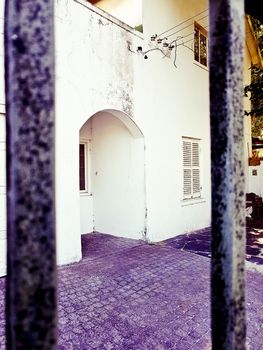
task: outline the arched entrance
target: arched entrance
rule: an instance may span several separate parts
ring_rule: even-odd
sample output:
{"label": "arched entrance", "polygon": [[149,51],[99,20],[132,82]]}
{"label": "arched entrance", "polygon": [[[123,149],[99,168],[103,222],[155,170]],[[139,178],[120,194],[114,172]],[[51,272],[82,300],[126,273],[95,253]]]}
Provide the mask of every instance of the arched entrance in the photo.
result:
{"label": "arched entrance", "polygon": [[141,131],[131,118],[122,112],[114,110],[104,110],[95,114],[87,120],[80,130],[80,156],[79,160],[80,184],[80,210],[81,234],[94,231],[112,234],[118,236],[140,239],[145,238],[146,230],[146,221],[145,180],[144,157],[144,138]]}

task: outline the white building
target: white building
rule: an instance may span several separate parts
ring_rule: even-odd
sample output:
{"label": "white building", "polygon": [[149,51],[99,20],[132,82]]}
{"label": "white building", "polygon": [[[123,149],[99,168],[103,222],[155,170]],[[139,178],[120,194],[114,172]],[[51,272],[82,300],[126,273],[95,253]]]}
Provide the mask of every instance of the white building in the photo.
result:
{"label": "white building", "polygon": [[[84,0],[57,0],[56,5],[56,198],[57,238],[57,258],[59,265],[81,260],[81,234],[95,231],[133,238],[158,241],[210,225],[211,190],[210,177],[210,135],[207,54],[208,6],[205,0],[196,1],[150,0],[137,1],[125,0],[99,1],[96,5],[109,11],[112,15]],[[5,112],[3,70],[3,2],[1,2],[0,17],[1,33],[0,54],[0,253],[0,275],[5,274],[5,248],[6,244],[5,217],[5,149],[4,136]],[[244,155],[247,161],[251,149],[250,124],[247,118]],[[251,49],[246,44],[245,61],[245,82],[250,80]],[[112,16],[114,15],[135,27],[143,24],[143,34]],[[157,47],[164,51],[165,55],[159,50],[146,51]],[[164,39],[158,45],[157,39]],[[172,47],[164,47],[166,42]]]}

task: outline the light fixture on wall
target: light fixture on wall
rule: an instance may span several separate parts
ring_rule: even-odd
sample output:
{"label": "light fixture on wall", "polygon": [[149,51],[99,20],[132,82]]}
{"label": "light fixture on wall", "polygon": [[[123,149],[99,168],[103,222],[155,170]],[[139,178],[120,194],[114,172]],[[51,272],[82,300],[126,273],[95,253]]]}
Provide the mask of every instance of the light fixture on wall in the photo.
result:
{"label": "light fixture on wall", "polygon": [[[149,57],[149,53],[155,51],[160,51],[163,56],[163,58],[170,58],[173,50],[174,50],[175,54],[175,58],[176,57],[177,43],[177,41],[181,39],[181,37],[180,37],[170,42],[169,43],[166,37],[162,38],[158,37],[157,34],[150,36],[149,47],[151,47],[147,50],[143,50],[142,46],[138,46],[136,51],[141,54],[144,58],[144,59],[148,59]],[[174,62],[175,67],[176,67],[175,63],[175,59]]]}
{"label": "light fixture on wall", "polygon": [[157,36],[157,34],[153,35],[152,35],[150,40],[152,41],[150,42],[154,42],[156,40]]}
{"label": "light fixture on wall", "polygon": [[146,59],[150,58],[149,57],[149,53],[154,51],[158,51],[162,53],[164,59],[165,58],[171,58],[171,57],[173,53],[173,65],[177,68],[176,62],[177,56],[177,50],[179,46],[181,46],[190,50],[194,52],[193,48],[185,44],[192,42],[193,42],[194,38],[193,37],[189,40],[185,41],[183,40],[191,35],[192,36],[195,34],[192,31],[191,33],[184,36],[177,36],[175,40],[170,41],[169,42],[167,37],[160,38],[157,34],[152,35],[148,44],[150,48],[147,50],[143,50],[142,46],[138,46],[136,50],[137,51],[131,50],[131,43],[130,42],[128,47],[130,51],[139,53]]}

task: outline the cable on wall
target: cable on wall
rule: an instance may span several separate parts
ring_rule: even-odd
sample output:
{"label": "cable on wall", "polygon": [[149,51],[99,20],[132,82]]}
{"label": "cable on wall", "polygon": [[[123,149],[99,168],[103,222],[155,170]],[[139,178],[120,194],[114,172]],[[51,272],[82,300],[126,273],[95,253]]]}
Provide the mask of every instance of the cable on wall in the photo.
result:
{"label": "cable on wall", "polygon": [[[170,58],[173,52],[174,55],[173,58],[173,65],[177,68],[176,62],[177,58],[177,50],[179,46],[184,47],[194,52],[194,49],[186,45],[188,43],[194,41],[194,37],[186,41],[181,41],[190,36],[194,36],[195,31],[191,31],[190,33],[183,35],[178,36],[171,41],[167,39],[171,37],[194,25],[195,21],[191,21],[191,23],[165,36],[162,36],[165,34],[176,28],[177,28],[191,20],[196,19],[200,22],[202,20],[208,18],[208,13],[200,18],[197,18],[209,9],[205,9],[197,14],[181,22],[159,34],[155,34],[151,35],[150,40],[148,45],[150,49],[143,50],[142,46],[138,46],[137,49],[132,49],[131,43],[127,42],[129,51],[134,53],[136,52],[142,55],[145,59],[149,59],[148,53],[155,51],[161,52],[164,58]],[[208,25],[202,27],[204,28],[208,28]]]}

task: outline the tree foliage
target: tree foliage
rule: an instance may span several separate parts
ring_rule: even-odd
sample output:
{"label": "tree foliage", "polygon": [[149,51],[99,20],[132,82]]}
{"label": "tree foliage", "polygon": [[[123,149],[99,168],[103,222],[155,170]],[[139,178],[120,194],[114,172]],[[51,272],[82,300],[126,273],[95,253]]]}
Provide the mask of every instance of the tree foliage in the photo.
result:
{"label": "tree foliage", "polygon": [[[251,68],[251,84],[245,87],[245,96],[249,97],[251,101],[251,111],[245,111],[245,115],[250,115],[252,119],[252,137],[262,137],[263,127],[263,70],[261,67],[253,66]],[[262,57],[263,55],[263,25],[258,19],[251,18],[252,23],[255,34]]]}

